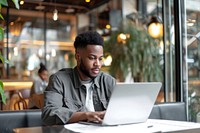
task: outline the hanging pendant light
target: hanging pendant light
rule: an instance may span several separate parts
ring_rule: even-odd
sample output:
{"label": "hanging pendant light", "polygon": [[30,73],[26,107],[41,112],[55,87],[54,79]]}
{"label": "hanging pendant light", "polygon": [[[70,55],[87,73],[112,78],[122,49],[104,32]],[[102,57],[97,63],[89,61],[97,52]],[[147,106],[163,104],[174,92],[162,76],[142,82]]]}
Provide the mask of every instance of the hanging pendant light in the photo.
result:
{"label": "hanging pendant light", "polygon": [[53,12],[53,20],[56,21],[58,20],[58,10],[56,8],[56,0],[55,1],[55,8]]}
{"label": "hanging pendant light", "polygon": [[163,36],[163,25],[160,18],[156,16],[153,16],[150,21],[148,25],[148,32],[151,37],[155,38],[159,38]]}
{"label": "hanging pendant light", "polygon": [[56,8],[53,12],[53,20],[56,21],[58,20],[58,12]]}
{"label": "hanging pendant light", "polygon": [[147,26],[148,26],[148,32],[151,37],[155,38],[159,38],[163,36],[163,25],[161,20],[158,15],[158,0],[157,1],[157,16],[152,16],[150,21]]}

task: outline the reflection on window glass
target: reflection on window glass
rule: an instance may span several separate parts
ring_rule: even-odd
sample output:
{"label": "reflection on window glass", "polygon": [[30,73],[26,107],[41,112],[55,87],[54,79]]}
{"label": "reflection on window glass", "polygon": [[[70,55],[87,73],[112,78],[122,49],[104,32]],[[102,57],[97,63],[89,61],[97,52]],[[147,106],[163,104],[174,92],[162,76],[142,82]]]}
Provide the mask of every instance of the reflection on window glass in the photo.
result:
{"label": "reflection on window glass", "polygon": [[[5,36],[4,54],[6,57],[7,51],[8,53],[10,62],[9,67],[10,72],[9,74],[9,78],[14,79],[32,79],[37,76],[37,72],[39,68],[39,64],[42,62],[44,65],[46,62],[46,66],[51,73],[55,72],[64,67],[69,67],[69,58],[66,58],[67,55],[73,53],[72,32],[71,20],[62,20],[61,16],[57,21],[53,21],[52,18],[47,19],[46,24],[44,24],[44,18],[40,16],[27,16],[24,11],[21,15],[14,15],[10,14],[9,31],[8,38],[8,52],[6,47],[7,35],[6,33]],[[45,38],[44,34],[46,36],[46,40]],[[5,28],[7,31],[6,25]],[[18,12],[18,10],[15,11]]]}
{"label": "reflection on window glass", "polygon": [[189,120],[191,121],[200,122],[199,120],[200,116],[198,114],[200,111],[200,86],[200,72],[199,74],[200,66],[200,38],[200,21],[199,23],[200,16],[199,7],[200,1],[194,0],[186,0],[186,15],[187,35],[187,55],[188,75],[188,87],[189,115]]}

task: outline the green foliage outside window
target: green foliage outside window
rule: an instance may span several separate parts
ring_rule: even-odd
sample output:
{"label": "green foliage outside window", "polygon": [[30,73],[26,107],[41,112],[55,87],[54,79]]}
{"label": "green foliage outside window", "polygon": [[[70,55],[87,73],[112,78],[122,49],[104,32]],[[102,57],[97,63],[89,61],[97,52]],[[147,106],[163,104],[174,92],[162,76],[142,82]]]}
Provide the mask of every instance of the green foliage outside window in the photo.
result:
{"label": "green foliage outside window", "polygon": [[[131,74],[132,80],[133,78],[135,82],[156,81],[162,81],[163,77],[162,66],[162,59],[163,55],[158,52],[160,51],[159,40],[158,40],[153,39],[148,33],[146,28],[142,25],[136,24],[129,20],[124,20],[124,21],[121,25],[118,30],[114,31],[112,31],[111,35],[105,44],[104,51],[106,56],[111,55],[112,57],[112,62],[110,67],[109,68],[109,72],[120,81],[124,81],[128,74]],[[120,34],[123,34],[122,38],[119,37]]]}
{"label": "green foliage outside window", "polygon": [[[0,90],[1,98],[3,103],[6,104],[6,98],[4,90],[3,82],[0,80]],[[8,1],[6,0],[0,0],[0,19],[4,21],[4,19],[1,13],[2,6],[8,6]],[[2,64],[7,63],[9,63],[9,61],[4,57],[3,56],[0,50],[0,63],[4,63]],[[4,37],[4,30],[2,26],[0,26],[0,41],[3,41]],[[12,1],[17,9],[19,9],[19,4],[18,0],[12,0]]]}

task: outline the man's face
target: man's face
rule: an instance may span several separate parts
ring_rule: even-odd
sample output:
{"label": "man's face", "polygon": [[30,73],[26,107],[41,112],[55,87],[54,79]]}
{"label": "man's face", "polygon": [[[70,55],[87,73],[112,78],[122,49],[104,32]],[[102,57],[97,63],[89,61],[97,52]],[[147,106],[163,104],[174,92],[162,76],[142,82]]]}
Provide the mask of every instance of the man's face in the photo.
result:
{"label": "man's face", "polygon": [[79,70],[79,74],[81,79],[84,80],[88,80],[97,76],[99,72],[103,62],[103,47],[99,45],[87,45],[87,47],[86,48],[78,49],[76,53],[77,65],[77,66]]}

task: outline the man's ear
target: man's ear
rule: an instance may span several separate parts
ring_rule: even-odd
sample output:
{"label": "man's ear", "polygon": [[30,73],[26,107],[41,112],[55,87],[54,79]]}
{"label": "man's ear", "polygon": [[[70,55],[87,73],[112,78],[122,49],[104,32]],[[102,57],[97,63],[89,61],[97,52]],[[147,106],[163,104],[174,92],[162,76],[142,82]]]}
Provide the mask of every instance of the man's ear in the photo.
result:
{"label": "man's ear", "polygon": [[78,52],[75,53],[75,58],[77,61],[80,60],[80,53]]}
{"label": "man's ear", "polygon": [[75,59],[78,60],[79,56],[76,52],[75,55]]}

